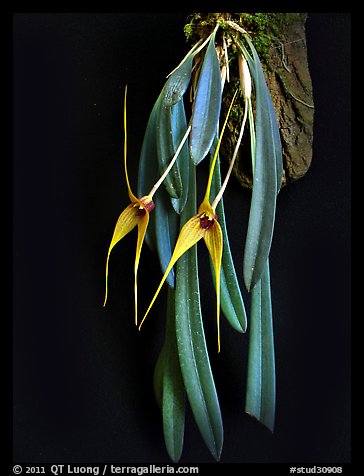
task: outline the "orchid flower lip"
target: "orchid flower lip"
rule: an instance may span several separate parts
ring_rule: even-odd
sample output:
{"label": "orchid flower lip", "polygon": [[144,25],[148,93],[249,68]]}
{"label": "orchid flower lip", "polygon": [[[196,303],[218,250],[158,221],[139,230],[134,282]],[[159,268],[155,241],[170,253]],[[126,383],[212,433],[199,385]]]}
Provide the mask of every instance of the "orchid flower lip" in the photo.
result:
{"label": "orchid flower lip", "polygon": [[146,210],[141,206],[139,206],[139,208],[138,205],[139,204],[135,204],[134,207],[135,207],[138,207],[138,208],[138,210],[136,212],[136,216],[139,217],[144,216],[146,214]]}
{"label": "orchid flower lip", "polygon": [[148,196],[144,196],[136,201],[133,206],[139,209],[135,212],[137,217],[141,217],[143,216],[147,213],[149,214],[155,207],[155,205],[152,199]]}
{"label": "orchid flower lip", "polygon": [[106,305],[108,290],[108,270],[110,254],[115,245],[137,226],[138,234],[136,251],[134,269],[134,289],[135,311],[135,324],[137,324],[137,275],[141,251],[149,221],[149,213],[154,209],[155,205],[150,194],[138,198],[132,192],[129,180],[127,166],[127,129],[126,106],[127,87],[126,85],[124,96],[124,171],[129,198],[131,203],[125,208],[119,217],[115,227],[112,239],[109,248],[106,261],[105,291],[104,306]]}
{"label": "orchid flower lip", "polygon": [[218,218],[216,214],[212,217],[208,214],[205,212],[203,212],[200,216],[200,226],[205,230],[207,230],[211,228],[214,224],[214,222],[218,220]]}
{"label": "orchid flower lip", "polygon": [[[222,128],[210,167],[208,180],[205,195],[196,215],[192,217],[185,223],[181,229],[172,255],[163,277],[139,326],[139,331],[153,305],[169,273],[180,257],[200,240],[203,238],[208,249],[215,271],[215,282],[216,291],[218,339],[218,352],[220,352],[220,281],[223,244],[221,225],[218,222],[218,218],[215,212],[216,207],[210,203],[210,196],[213,173],[222,139],[223,134],[238,90],[236,90],[232,100]],[[148,195],[150,199],[164,179],[163,175]],[[179,147],[180,148],[187,137],[191,129],[191,124],[187,129]],[[175,160],[178,150],[171,162]]]}
{"label": "orchid flower lip", "polygon": [[148,212],[152,211],[155,207],[155,204],[150,196],[146,195],[139,199],[141,206]]}

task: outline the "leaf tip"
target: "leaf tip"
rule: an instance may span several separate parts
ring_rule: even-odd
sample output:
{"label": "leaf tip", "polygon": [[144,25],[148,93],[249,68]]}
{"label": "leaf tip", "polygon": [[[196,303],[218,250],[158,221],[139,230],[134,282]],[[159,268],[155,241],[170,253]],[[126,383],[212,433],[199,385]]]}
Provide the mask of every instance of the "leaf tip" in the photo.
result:
{"label": "leaf tip", "polygon": [[265,418],[261,415],[257,415],[251,411],[248,411],[246,408],[245,413],[251,417],[256,420],[269,430],[273,435],[274,432],[274,417],[269,418]]}

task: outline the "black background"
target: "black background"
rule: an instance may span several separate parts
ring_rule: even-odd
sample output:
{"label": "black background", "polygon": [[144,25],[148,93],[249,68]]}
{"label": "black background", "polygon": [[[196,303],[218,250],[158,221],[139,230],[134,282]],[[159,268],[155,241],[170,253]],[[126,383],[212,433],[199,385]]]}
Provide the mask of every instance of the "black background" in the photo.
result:
{"label": "black background", "polygon": [[[103,306],[105,256],[116,219],[128,202],[122,167],[122,115],[123,87],[128,83],[128,118],[130,179],[135,191],[138,158],[148,115],[166,77],[188,51],[182,30],[188,13],[18,13],[13,15],[13,292],[13,320],[14,462],[44,463],[170,463],[164,446],[161,419],[152,391],[152,374],[164,333],[164,300],[161,295],[144,329],[138,333],[133,323],[133,265],[136,235],[132,233],[113,252],[110,267],[110,299],[105,310]],[[279,196],[275,232],[271,255],[271,271],[277,371],[277,415],[274,435],[244,413],[247,339],[222,322],[222,353],[217,356],[213,290],[204,246],[200,246],[202,298],[208,344],[223,415],[225,439],[221,463],[289,462],[296,463],[344,463],[350,461],[350,42],[351,15],[340,13],[311,13],[307,22],[307,46],[315,100],[315,123],[312,167],[304,178],[282,190]],[[247,217],[249,196],[233,179],[225,195],[226,212],[239,279]],[[188,409],[184,449],[180,464],[213,462]],[[140,308],[145,309],[161,276],[156,259],[145,246],[140,267]],[[201,188],[205,182],[206,166],[201,164]]]}

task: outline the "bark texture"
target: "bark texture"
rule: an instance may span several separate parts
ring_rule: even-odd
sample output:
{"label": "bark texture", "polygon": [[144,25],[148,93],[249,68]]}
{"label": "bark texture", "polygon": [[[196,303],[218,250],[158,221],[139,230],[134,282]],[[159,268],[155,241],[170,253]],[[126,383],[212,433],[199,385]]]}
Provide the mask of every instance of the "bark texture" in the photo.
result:
{"label": "bark texture", "polygon": [[[227,13],[210,13],[208,14],[193,14],[185,29],[187,37],[192,41],[208,35],[217,20],[231,19],[248,31],[257,50],[263,66],[267,83],[275,109],[281,136],[284,167],[283,186],[304,176],[312,162],[313,122],[314,114],[312,84],[308,64],[305,29],[306,13],[291,14],[280,13],[270,14],[251,13],[247,14]],[[248,138],[239,150],[234,170],[235,174],[239,181],[244,187],[251,188],[252,180]],[[221,155],[223,159],[230,160],[232,155],[239,131],[239,125],[243,111],[238,110],[231,118],[222,144]],[[223,104],[223,113],[224,117],[239,76],[237,65],[232,56],[230,63],[230,82],[225,85]]]}

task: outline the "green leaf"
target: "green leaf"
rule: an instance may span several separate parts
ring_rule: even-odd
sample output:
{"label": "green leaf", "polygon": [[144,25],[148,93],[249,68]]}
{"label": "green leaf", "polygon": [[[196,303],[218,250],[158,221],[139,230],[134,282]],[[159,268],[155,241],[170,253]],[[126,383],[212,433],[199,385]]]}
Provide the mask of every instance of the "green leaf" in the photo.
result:
{"label": "green leaf", "polygon": [[245,36],[253,53],[253,58],[248,52],[243,45],[243,51],[249,65],[251,74],[252,74],[255,83],[260,82],[256,75],[260,75],[262,84],[265,91],[266,100],[268,107],[266,112],[269,118],[272,136],[272,141],[274,145],[274,159],[276,163],[277,187],[278,191],[280,189],[282,181],[283,166],[282,147],[279,130],[277,119],[270,93],[266,83],[262,67],[258,56],[253,44],[248,36]]}
{"label": "green leaf", "polygon": [[164,343],[156,364],[154,372],[153,381],[154,391],[158,405],[162,412],[164,437],[167,450],[169,455],[174,462],[178,462],[182,453],[184,436],[185,416],[185,391],[178,358],[178,353],[175,328],[175,293],[170,287],[168,293],[168,297],[166,327],[166,331]]}
{"label": "green leaf", "polygon": [[164,87],[162,92],[163,98],[163,106],[170,107],[180,101],[185,93],[190,82],[192,71],[193,59],[194,55],[192,52],[179,67],[171,74],[166,83]]}
{"label": "green leaf", "polygon": [[218,124],[221,106],[221,85],[220,66],[215,47],[215,34],[213,34],[210,40],[206,51],[198,81],[195,99],[193,106],[193,112],[191,121],[190,152],[192,160],[196,166],[207,155],[213,142]]}
{"label": "green leaf", "polygon": [[[159,177],[159,171],[157,157],[157,153],[156,130],[158,113],[161,101],[161,96],[159,96],[156,101],[150,114],[145,132],[139,159],[138,184],[137,193],[139,198],[148,194]],[[150,212],[150,219],[145,239],[149,247],[152,251],[156,252],[157,246],[155,232],[155,216],[154,212]]]}
{"label": "green leaf", "polygon": [[[276,164],[277,186],[278,192],[282,184],[283,162],[282,151],[282,147],[278,125],[276,115],[271,97],[267,86],[265,82],[264,73],[263,76],[266,91],[265,91],[268,108],[266,112],[269,117],[272,135],[272,140],[274,145],[275,159]],[[257,71],[262,70],[261,66],[256,69],[254,61],[245,49],[245,55],[249,64],[251,73],[254,78],[254,81],[257,82]],[[255,51],[254,58],[260,63],[258,56]],[[248,40],[251,48],[255,48],[249,40]],[[252,117],[252,112],[250,109],[249,113]],[[249,105],[251,107],[251,101]]]}
{"label": "green leaf", "polygon": [[[155,209],[150,213],[150,219],[146,236],[146,241],[151,250],[158,255],[162,271],[164,272],[170,260],[178,231],[178,219],[171,205],[167,192],[161,187],[154,196]],[[157,155],[157,141],[156,137],[157,127],[157,121],[161,100],[160,94],[154,105],[150,115],[145,133],[140,155],[138,178],[138,196],[140,197],[149,193],[159,176],[159,171]],[[172,270],[167,279],[168,284],[174,288],[174,274]]]}
{"label": "green leaf", "polygon": [[254,80],[256,99],[256,120],[255,127],[256,137],[253,182],[253,188],[248,227],[245,246],[243,267],[244,271],[244,279],[247,289],[251,291],[260,278],[269,255],[273,234],[276,204],[276,198],[280,184],[279,165],[281,158],[281,147],[278,143],[279,133],[273,107],[260,61],[255,49],[248,37],[247,39],[253,54],[253,61],[247,56],[247,60]]}
{"label": "green leaf", "polygon": [[257,419],[272,431],[274,427],[276,394],[274,344],[270,283],[269,264],[267,259],[262,276],[252,291],[249,339],[248,368],[246,402],[245,411],[249,414]]}
{"label": "green leaf", "polygon": [[[220,458],[223,442],[223,428],[220,408],[207,350],[202,320],[201,310],[197,258],[197,247],[193,245],[178,261],[176,267],[176,333],[180,364],[185,387],[195,420],[203,438],[209,450],[216,460]],[[182,216],[182,224],[196,213],[196,186],[195,167],[191,167],[190,174],[190,187],[189,198]]]}
{"label": "green leaf", "polygon": [[[247,317],[245,307],[235,269],[230,247],[226,224],[223,199],[221,199],[216,209],[216,213],[223,233],[223,251],[221,271],[220,281],[221,307],[224,315],[233,328],[240,332],[245,332],[247,325]],[[220,158],[218,157],[215,167],[214,172],[211,190],[211,195],[216,196],[221,187]],[[214,268],[211,264],[211,271],[213,275],[213,279],[215,284]]]}
{"label": "green leaf", "polygon": [[[157,131],[157,154],[159,166],[159,170],[161,175],[164,173],[175,153],[173,126],[174,128],[172,109],[175,106],[169,107],[165,107],[161,102],[158,112],[156,131]],[[167,191],[172,198],[180,198],[182,193],[182,181],[177,161],[173,166],[164,180],[163,183]]]}
{"label": "green leaf", "polygon": [[[190,159],[187,140],[183,146],[176,161],[180,174],[182,185],[182,192],[180,198],[171,198],[171,203],[177,214],[181,213],[187,201],[189,185],[189,175]],[[176,151],[187,130],[187,120],[183,100],[181,100],[172,107],[172,131],[173,149]]]}
{"label": "green leaf", "polygon": [[[156,246],[163,275],[171,259],[171,258],[176,241],[179,227],[179,219],[172,207],[168,196],[165,190],[162,187],[156,194],[154,199],[155,205],[153,212],[155,216],[155,228],[154,232],[156,237]],[[174,271],[172,269],[167,278],[167,282],[169,286],[174,287]]]}
{"label": "green leaf", "polygon": [[[176,165],[179,171],[181,179],[182,193],[180,198],[168,198],[166,191],[162,188],[156,193],[155,200],[155,226],[156,244],[163,275],[170,261],[178,233],[179,219],[176,213],[180,213],[185,205],[188,194],[189,168],[190,160],[187,141],[182,148],[176,162]],[[187,129],[187,121],[183,101],[180,101],[170,108],[171,112],[171,134],[173,153],[174,154],[178,147]],[[167,283],[174,288],[174,272],[173,270],[168,274]]]}
{"label": "green leaf", "polygon": [[169,287],[168,294],[167,319],[166,334],[164,349],[163,399],[162,401],[163,409],[163,425],[165,441],[168,453],[172,460],[176,463],[180,458],[183,446],[185,418],[185,391],[179,361],[176,337],[175,316],[175,292]]}

